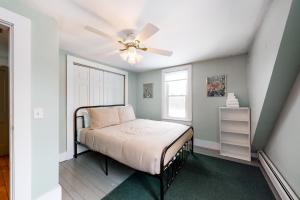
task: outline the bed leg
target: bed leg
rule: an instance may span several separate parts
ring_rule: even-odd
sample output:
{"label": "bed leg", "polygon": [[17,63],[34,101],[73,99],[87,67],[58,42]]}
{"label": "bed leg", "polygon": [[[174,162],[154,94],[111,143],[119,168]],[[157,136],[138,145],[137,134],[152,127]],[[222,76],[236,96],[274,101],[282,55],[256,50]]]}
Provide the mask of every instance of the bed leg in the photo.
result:
{"label": "bed leg", "polygon": [[193,156],[194,153],[194,136],[192,136],[191,143],[192,147],[191,145],[191,152]]}
{"label": "bed leg", "polygon": [[108,158],[109,157],[105,156],[105,173],[107,177],[108,175]]}
{"label": "bed leg", "polygon": [[160,200],[164,200],[164,188],[163,177],[163,173],[161,173],[160,176]]}
{"label": "bed leg", "polygon": [[77,158],[78,154],[77,153],[77,144],[78,143],[74,142],[74,156],[72,157]]}

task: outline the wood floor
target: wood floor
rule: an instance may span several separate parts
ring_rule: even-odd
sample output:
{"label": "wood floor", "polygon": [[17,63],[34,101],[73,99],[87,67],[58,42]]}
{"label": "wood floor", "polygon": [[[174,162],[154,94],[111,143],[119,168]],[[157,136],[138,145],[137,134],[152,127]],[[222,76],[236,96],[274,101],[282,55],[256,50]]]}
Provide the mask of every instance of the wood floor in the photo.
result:
{"label": "wood floor", "polygon": [[3,200],[8,200],[9,198],[9,157],[7,156],[1,156],[0,159],[0,199]]}
{"label": "wood floor", "polygon": [[108,176],[105,175],[104,170],[104,158],[98,154],[92,152],[85,154],[80,156],[76,159],[74,159],[60,163],[60,170],[59,168],[60,176],[59,181],[62,188],[62,200],[98,200],[102,198],[116,187],[132,174],[133,170],[112,160],[109,161],[109,167]]}

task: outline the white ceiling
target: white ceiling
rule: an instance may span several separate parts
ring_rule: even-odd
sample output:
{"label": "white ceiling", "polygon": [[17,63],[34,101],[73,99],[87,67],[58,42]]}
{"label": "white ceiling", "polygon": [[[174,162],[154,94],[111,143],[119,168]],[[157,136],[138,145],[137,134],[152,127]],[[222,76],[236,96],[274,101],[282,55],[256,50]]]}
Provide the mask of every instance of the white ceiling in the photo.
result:
{"label": "white ceiling", "polygon": [[[50,0],[27,0],[34,7],[44,13],[55,18],[58,22],[60,30],[60,47],[75,54],[113,66],[134,71],[144,71],[152,69],[178,65],[204,60],[246,53],[263,18],[265,12],[271,0],[191,0],[187,1],[179,0]],[[125,29],[129,29],[140,30],[147,23],[153,23],[161,30],[145,42],[145,46],[170,50],[174,52],[171,57],[166,57],[143,52],[143,57],[142,61],[132,66],[122,60],[118,54],[112,54],[113,44],[107,40],[84,30],[84,25],[89,25],[110,34],[116,34]]]}

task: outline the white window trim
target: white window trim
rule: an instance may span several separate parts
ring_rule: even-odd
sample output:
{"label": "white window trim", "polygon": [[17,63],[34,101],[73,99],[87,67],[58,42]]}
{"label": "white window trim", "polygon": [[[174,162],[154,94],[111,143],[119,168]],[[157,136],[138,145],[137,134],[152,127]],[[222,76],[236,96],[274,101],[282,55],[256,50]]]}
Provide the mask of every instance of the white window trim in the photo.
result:
{"label": "white window trim", "polygon": [[[186,122],[191,122],[192,120],[192,65],[184,65],[182,66],[174,67],[165,69],[161,71],[162,73],[162,109],[161,118],[164,120],[170,120]],[[183,70],[187,70],[188,72],[187,96],[187,117],[185,118],[180,118],[168,117],[167,114],[166,90],[165,79],[165,73],[175,72],[177,71],[181,71]]]}

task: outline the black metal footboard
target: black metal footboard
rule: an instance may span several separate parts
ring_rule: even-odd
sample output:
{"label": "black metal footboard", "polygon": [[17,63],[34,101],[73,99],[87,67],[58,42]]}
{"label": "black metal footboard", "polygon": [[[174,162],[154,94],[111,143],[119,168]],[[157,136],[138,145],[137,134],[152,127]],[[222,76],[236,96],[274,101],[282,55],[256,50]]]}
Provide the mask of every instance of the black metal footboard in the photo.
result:
{"label": "black metal footboard", "polygon": [[[160,165],[160,174],[158,175],[160,182],[160,199],[162,200],[164,199],[164,195],[166,191],[170,186],[174,180],[175,180],[176,176],[182,168],[187,158],[189,151],[193,154],[194,139],[194,135],[193,128],[191,125],[191,127],[175,140],[173,142],[163,149],[161,156]],[[177,152],[171,160],[166,164],[164,164],[165,162],[165,157],[168,150],[180,139],[191,130],[192,132],[192,138],[188,141],[186,141],[183,145]]]}
{"label": "black metal footboard", "polygon": [[[160,164],[160,174],[154,175],[146,172],[142,172],[150,175],[159,178],[160,184],[160,200],[164,200],[164,195],[167,190],[175,179],[180,170],[183,166],[190,152],[193,154],[194,136],[193,127],[191,126],[175,140],[170,144],[164,148],[161,155]],[[86,106],[77,108],[74,113],[74,158],[78,158],[76,157],[91,150],[88,150],[84,152],[78,153],[77,149],[79,145],[83,146],[89,149],[87,146],[79,142],[78,141],[78,129],[77,131],[78,125],[77,120],[81,118],[82,124],[82,128],[85,128],[84,117],[83,115],[78,115],[78,112],[83,109],[102,107],[125,106],[123,105],[108,105],[104,106]],[[190,131],[192,131],[192,138],[185,142],[168,163],[164,164],[166,155],[168,151],[174,144],[188,133]],[[105,154],[105,174],[108,175],[108,161],[109,157]]]}

